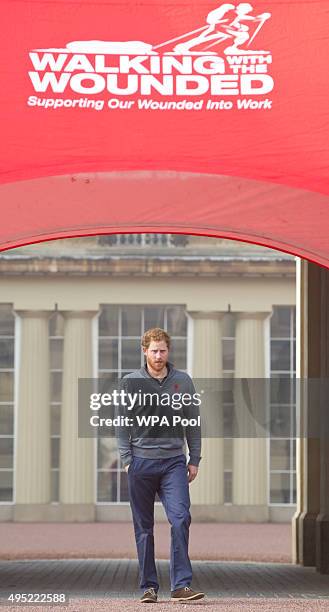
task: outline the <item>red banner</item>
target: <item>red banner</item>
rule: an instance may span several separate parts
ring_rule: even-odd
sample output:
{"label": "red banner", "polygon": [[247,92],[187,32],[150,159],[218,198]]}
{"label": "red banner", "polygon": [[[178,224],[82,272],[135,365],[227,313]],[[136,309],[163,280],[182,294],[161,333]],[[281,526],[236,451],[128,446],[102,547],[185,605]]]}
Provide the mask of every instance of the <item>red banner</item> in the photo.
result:
{"label": "red banner", "polygon": [[[2,212],[1,248],[49,237],[116,230],[146,230],[190,231],[235,237],[273,245],[325,264],[329,261],[329,242],[325,234],[329,215],[328,200],[329,189],[328,86],[327,60],[329,56],[327,1],[259,0],[249,3],[181,0],[175,4],[166,0],[116,2],[105,0],[95,2],[72,0],[5,0],[2,4],[1,71],[2,82],[0,183],[11,183],[0,188]],[[126,181],[139,184],[159,195],[166,171],[175,172],[176,193],[190,172],[202,186],[199,200],[191,207],[188,199],[160,206],[162,199],[154,199],[151,209],[146,195],[112,204],[111,190],[116,186],[115,172],[127,172]],[[71,187],[63,191],[65,180],[44,178],[72,174],[83,174],[86,195],[73,205]],[[88,202],[90,180],[106,195],[93,202],[91,220],[80,202]],[[50,185],[59,194],[48,203]],[[186,223],[186,209],[191,217]],[[310,237],[310,223],[315,235]]]}

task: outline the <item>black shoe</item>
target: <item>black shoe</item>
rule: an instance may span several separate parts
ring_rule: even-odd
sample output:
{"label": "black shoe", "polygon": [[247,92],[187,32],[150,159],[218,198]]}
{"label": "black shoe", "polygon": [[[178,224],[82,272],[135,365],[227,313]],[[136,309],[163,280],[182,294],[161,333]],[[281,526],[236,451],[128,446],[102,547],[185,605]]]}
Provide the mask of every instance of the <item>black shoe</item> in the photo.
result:
{"label": "black shoe", "polygon": [[198,600],[204,597],[205,595],[204,593],[200,591],[196,591],[192,590],[188,585],[184,587],[171,592],[171,601],[184,602],[189,601]]}
{"label": "black shoe", "polygon": [[146,591],[145,589],[143,596],[142,596],[140,601],[144,603],[156,603],[157,601],[157,593],[153,587],[149,587]]}

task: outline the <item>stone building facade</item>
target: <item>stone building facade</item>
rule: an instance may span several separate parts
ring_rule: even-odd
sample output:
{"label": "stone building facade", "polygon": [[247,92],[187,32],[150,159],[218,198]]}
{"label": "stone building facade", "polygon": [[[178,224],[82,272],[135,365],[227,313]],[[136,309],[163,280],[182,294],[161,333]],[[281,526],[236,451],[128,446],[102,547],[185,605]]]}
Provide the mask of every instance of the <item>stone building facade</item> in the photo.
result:
{"label": "stone building facade", "polygon": [[[227,424],[227,435],[219,439],[204,439],[199,478],[191,486],[194,520],[248,521],[289,521],[296,509],[296,442],[289,432],[295,411],[294,398],[269,405],[272,435],[261,439],[235,439],[230,436],[229,421],[231,409],[230,390],[234,378],[296,378],[296,314],[295,259],[288,255],[260,247],[231,241],[198,237],[154,234],[120,235],[68,239],[14,249],[0,254],[0,520],[53,521],[105,521],[130,519],[126,475],[122,468],[113,438],[82,439],[77,436],[77,381],[79,377],[119,377],[141,365],[140,336],[146,328],[157,326],[166,328],[173,338],[172,362],[197,378],[224,378],[226,394],[222,404]],[[156,509],[158,519],[164,518],[159,504]]]}

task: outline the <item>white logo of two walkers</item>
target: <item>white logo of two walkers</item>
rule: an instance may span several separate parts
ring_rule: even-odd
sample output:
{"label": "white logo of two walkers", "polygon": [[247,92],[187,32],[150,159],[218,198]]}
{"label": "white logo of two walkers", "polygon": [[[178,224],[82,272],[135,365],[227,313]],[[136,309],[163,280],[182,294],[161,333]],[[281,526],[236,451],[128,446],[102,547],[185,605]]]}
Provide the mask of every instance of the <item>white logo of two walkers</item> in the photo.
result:
{"label": "white logo of two walkers", "polygon": [[156,55],[160,52],[169,55],[219,55],[218,51],[214,51],[215,47],[228,43],[221,51],[226,55],[266,55],[270,51],[258,50],[253,50],[249,48],[251,44],[267,20],[271,17],[271,13],[265,12],[258,15],[253,15],[253,6],[249,3],[241,3],[236,5],[225,3],[213,10],[206,16],[206,25],[155,46],[141,41],[133,41],[121,42],[92,40],[88,41],[76,41],[68,43],[64,49],[36,49],[40,51],[69,51],[73,53],[92,53],[132,55]]}

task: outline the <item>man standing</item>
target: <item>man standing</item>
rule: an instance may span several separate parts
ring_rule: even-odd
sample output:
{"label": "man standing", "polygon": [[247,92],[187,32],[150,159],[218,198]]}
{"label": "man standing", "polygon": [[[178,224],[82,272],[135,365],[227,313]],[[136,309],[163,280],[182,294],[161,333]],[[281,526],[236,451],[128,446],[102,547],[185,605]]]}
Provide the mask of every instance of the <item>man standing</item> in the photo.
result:
{"label": "man standing", "polygon": [[[156,492],[159,495],[171,527],[170,579],[171,583],[171,600],[183,602],[204,598],[204,593],[191,589],[192,570],[188,552],[189,530],[191,520],[190,509],[189,484],[197,477],[201,448],[201,437],[200,428],[187,426],[185,432],[190,458],[187,466],[184,451],[184,437],[160,437],[141,436],[133,432],[129,434],[128,428],[121,428],[118,437],[119,452],[128,476],[128,488],[136,541],[140,572],[140,586],[144,592],[140,600],[145,603],[156,603],[159,588],[154,555],[154,507]],[[155,397],[170,396],[178,392],[192,398],[195,393],[193,382],[187,374],[176,369],[168,360],[170,345],[170,337],[163,329],[155,328],[145,332],[142,339],[142,349],[145,356],[145,366],[123,378],[121,388],[128,392],[139,382],[142,387],[144,382]],[[191,415],[188,408],[182,406],[183,416]],[[140,406],[141,415],[146,406]],[[161,411],[169,413],[166,409],[161,407]]]}

